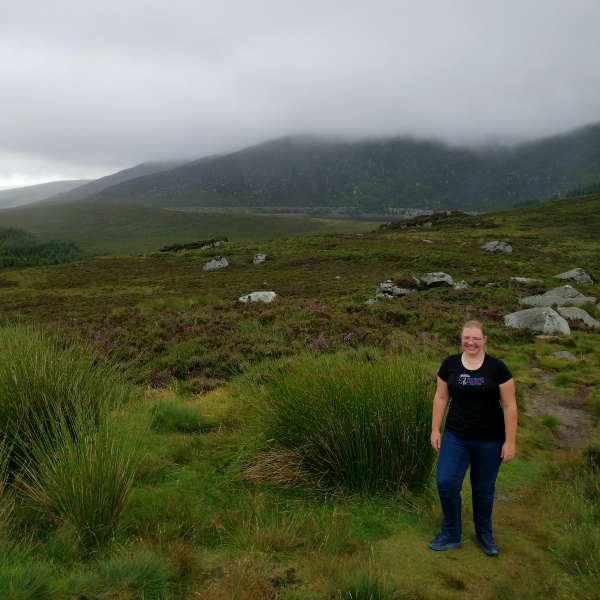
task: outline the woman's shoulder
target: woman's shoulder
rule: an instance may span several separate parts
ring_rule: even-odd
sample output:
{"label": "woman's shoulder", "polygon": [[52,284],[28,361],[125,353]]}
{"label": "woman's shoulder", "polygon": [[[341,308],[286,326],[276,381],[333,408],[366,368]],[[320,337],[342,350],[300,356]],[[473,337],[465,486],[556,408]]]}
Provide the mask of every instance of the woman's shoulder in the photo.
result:
{"label": "woman's shoulder", "polygon": [[462,352],[457,354],[453,354],[448,356],[443,360],[442,365],[446,364],[447,365],[457,363],[455,362],[460,362],[462,356]]}

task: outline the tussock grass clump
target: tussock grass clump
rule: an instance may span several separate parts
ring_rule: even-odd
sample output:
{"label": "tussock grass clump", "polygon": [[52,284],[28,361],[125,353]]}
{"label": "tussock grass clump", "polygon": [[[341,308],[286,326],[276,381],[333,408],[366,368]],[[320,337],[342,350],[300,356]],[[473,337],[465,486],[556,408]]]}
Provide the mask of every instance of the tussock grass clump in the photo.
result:
{"label": "tussock grass clump", "polygon": [[216,426],[216,421],[202,417],[198,408],[174,402],[161,402],[153,408],[150,426],[154,431],[161,433],[198,433],[210,431]]}
{"label": "tussock grass clump", "polygon": [[267,438],[285,450],[301,455],[304,466],[329,486],[341,486],[351,491],[372,493],[380,491],[415,490],[425,483],[431,472],[434,456],[430,443],[431,408],[433,391],[432,382],[422,369],[417,358],[407,355],[382,358],[375,353],[368,353],[369,362],[361,355],[333,355],[317,357],[306,356],[295,368],[273,368],[262,385],[256,388],[255,404]]}
{"label": "tussock grass clump", "polygon": [[0,346],[2,350],[2,359],[0,363],[0,438],[7,440],[11,447],[11,468],[31,457],[29,450],[33,447],[38,436],[43,434],[47,438],[53,430],[50,424],[58,415],[69,424],[82,410],[91,421],[99,422],[100,417],[135,396],[137,392],[128,382],[122,367],[109,358],[100,359],[91,346],[85,342],[76,340],[65,347],[56,334],[25,326],[0,327]]}

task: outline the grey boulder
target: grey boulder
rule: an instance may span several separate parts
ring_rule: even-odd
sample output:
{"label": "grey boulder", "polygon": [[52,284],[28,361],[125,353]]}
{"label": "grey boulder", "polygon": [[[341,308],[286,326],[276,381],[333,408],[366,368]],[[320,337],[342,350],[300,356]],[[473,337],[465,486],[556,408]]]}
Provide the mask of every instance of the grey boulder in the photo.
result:
{"label": "grey boulder", "polygon": [[377,288],[376,297],[388,296],[393,297],[400,297],[411,293],[416,290],[413,290],[396,286],[389,280],[379,284]]}
{"label": "grey boulder", "polygon": [[586,303],[596,303],[596,298],[589,296],[585,296],[580,292],[568,284],[551,290],[541,295],[532,296],[520,299],[518,303],[533,306],[547,307],[555,305],[560,306],[577,306]]}
{"label": "grey boulder", "polygon": [[206,263],[203,267],[203,271],[212,271],[227,267],[229,263],[224,256],[218,256]]}
{"label": "grey boulder", "polygon": [[570,352],[566,351],[557,351],[553,353],[553,357],[560,359],[565,359],[574,362],[579,362],[579,359],[574,355]]}
{"label": "grey boulder", "polygon": [[577,268],[557,275],[554,277],[566,283],[593,284],[593,281],[587,272],[582,268]]}
{"label": "grey boulder", "polygon": [[456,290],[467,288],[468,286],[467,282],[463,280],[456,282],[453,284],[453,288]]}
{"label": "grey boulder", "polygon": [[580,320],[587,326],[595,329],[600,328],[600,322],[589,315],[585,310],[575,307],[558,307],[557,312],[564,318],[568,321],[576,320]]}
{"label": "grey boulder", "polygon": [[505,325],[509,327],[533,329],[544,334],[552,334],[557,333],[570,334],[570,329],[567,321],[551,308],[547,307],[537,307],[508,314],[504,317]]}
{"label": "grey boulder", "polygon": [[368,306],[371,306],[378,302],[378,299],[376,298],[372,298],[368,300],[364,303]]}
{"label": "grey boulder", "polygon": [[261,301],[259,302],[270,303],[275,299],[277,295],[274,291],[259,291],[257,292],[253,292],[247,295],[241,297],[237,300],[244,303]]}
{"label": "grey boulder", "polygon": [[480,249],[488,252],[492,252],[497,254],[506,253],[510,253],[514,250],[507,242],[494,241],[483,245]]}
{"label": "grey boulder", "polygon": [[432,272],[424,274],[420,277],[420,281],[425,284],[428,288],[445,287],[453,287],[453,280],[451,276],[446,274],[442,272]]}
{"label": "grey boulder", "polygon": [[256,265],[264,263],[266,259],[267,255],[268,254],[263,254],[259,253],[254,255],[253,260],[253,264]]}

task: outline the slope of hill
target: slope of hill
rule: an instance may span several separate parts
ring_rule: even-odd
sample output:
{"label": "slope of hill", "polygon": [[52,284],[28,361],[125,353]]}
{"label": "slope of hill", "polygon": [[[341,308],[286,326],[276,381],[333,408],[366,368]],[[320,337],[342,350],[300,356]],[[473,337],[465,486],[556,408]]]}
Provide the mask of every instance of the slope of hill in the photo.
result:
{"label": "slope of hill", "polygon": [[232,241],[256,241],[314,233],[358,233],[373,229],[377,224],[367,222],[318,220],[305,218],[211,213],[192,213],[151,207],[88,203],[73,203],[58,205],[42,206],[38,205],[0,213],[0,226],[16,227],[21,228],[43,239],[59,238],[72,241],[86,250],[104,254],[122,254],[148,252],[173,243],[183,243],[223,236]]}
{"label": "slope of hill", "polygon": [[67,193],[79,187],[89,184],[92,180],[67,180],[65,181],[57,181],[5,190],[0,191],[0,209],[13,208],[37,202],[54,195],[61,193]]}
{"label": "slope of hill", "polygon": [[127,181],[89,197],[89,201],[180,207],[256,207],[275,212],[282,207],[343,207],[347,213],[384,213],[403,207],[437,210],[452,209],[482,212],[508,208],[520,201],[536,198],[543,199],[564,195],[569,189],[597,181],[600,170],[600,123],[560,135],[510,147],[488,147],[481,149],[453,147],[438,142],[401,138],[354,142],[303,137],[279,139],[207,161],[195,161],[175,169]]}
{"label": "slope of hill", "polygon": [[78,189],[66,190],[58,192],[51,196],[46,196],[39,204],[61,204],[75,202],[90,195],[95,194],[111,186],[122,183],[134,178],[146,176],[175,168],[184,164],[187,161],[182,161],[164,162],[143,163],[133,167],[86,183]]}

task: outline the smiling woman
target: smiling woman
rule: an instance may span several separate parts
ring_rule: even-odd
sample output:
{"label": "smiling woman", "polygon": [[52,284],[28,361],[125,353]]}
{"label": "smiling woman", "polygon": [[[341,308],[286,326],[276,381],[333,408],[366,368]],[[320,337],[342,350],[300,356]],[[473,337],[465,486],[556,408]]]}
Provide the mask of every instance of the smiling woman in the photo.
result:
{"label": "smiling woman", "polygon": [[[498,547],[492,535],[492,514],[496,478],[501,464],[510,462],[515,457],[515,440],[517,421],[517,410],[514,381],[509,370],[501,360],[485,353],[486,334],[483,325],[476,321],[469,321],[462,327],[462,354],[451,355],[444,360],[439,370],[433,410],[431,444],[439,454],[436,482],[444,516],[440,533],[428,544],[432,549],[440,551],[458,548],[462,545],[461,502],[460,492],[467,467],[471,466],[470,476],[472,488],[473,518],[478,542],[487,555],[498,555]],[[451,398],[443,439],[440,433],[441,424]]]}

